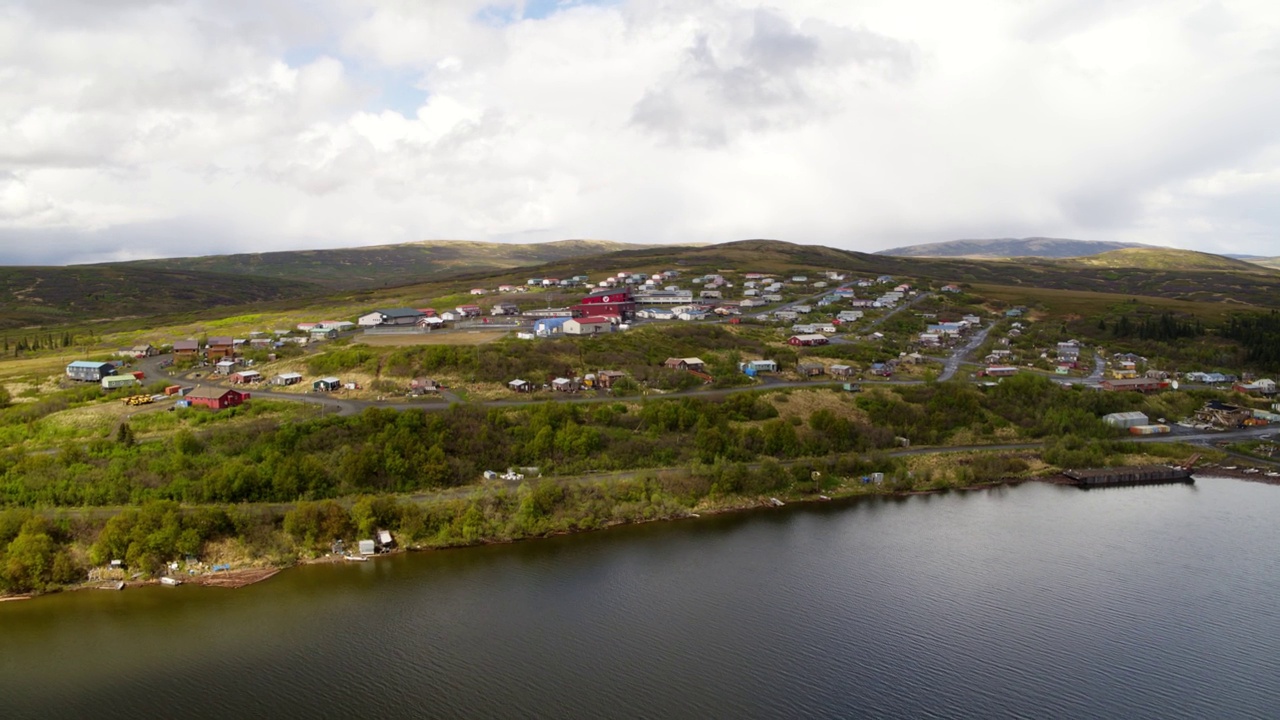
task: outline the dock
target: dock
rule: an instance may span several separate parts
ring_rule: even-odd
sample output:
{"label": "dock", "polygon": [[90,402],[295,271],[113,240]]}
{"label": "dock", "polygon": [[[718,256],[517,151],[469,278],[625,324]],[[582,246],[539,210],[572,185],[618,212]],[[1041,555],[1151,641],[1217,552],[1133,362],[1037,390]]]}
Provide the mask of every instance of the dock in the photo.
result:
{"label": "dock", "polygon": [[1062,473],[1079,487],[1083,488],[1172,483],[1193,483],[1192,469],[1185,467],[1153,465],[1149,466],[1125,467],[1075,470],[1067,470]]}

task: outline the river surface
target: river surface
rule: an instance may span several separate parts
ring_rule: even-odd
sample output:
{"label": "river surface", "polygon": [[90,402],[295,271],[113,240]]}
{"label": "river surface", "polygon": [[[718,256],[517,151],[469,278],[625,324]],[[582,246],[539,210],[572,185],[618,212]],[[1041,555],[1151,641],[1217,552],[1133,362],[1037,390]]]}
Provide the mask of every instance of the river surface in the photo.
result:
{"label": "river surface", "polygon": [[200,717],[681,718],[1280,718],[1280,487],[1203,477],[1196,484],[1086,491],[1040,484],[978,492],[786,508],[500,546],[394,556],[370,563],[298,568],[240,590],[189,587],[77,592],[0,605],[0,718]]}

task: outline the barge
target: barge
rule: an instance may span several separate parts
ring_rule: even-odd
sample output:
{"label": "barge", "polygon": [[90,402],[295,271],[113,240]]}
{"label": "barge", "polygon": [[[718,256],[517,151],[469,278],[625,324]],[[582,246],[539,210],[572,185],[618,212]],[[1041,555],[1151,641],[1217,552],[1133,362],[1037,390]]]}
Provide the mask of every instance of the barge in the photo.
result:
{"label": "barge", "polygon": [[1077,487],[1085,488],[1174,483],[1194,483],[1191,469],[1187,467],[1155,465],[1145,466],[1074,470],[1066,470],[1063,474],[1074,482]]}

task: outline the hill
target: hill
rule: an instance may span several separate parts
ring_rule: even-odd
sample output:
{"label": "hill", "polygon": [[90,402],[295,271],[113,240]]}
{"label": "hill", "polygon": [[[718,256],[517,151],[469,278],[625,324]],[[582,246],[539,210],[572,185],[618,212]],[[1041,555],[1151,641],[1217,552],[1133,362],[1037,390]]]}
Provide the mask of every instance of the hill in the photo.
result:
{"label": "hill", "polygon": [[459,241],[432,241],[342,249],[291,251],[158,259],[104,264],[99,267],[122,267],[176,271],[198,271],[315,283],[336,290],[348,290],[395,286],[469,273],[486,273],[518,267],[530,266],[585,256],[651,246],[592,240],[566,240],[546,243],[518,244]]}
{"label": "hill", "polygon": [[1062,260],[1062,264],[1102,268],[1138,268],[1168,270],[1208,270],[1255,271],[1259,269],[1258,264],[1214,254],[1178,249],[1141,247],[1115,250],[1086,257],[1071,258]]}
{"label": "hill", "polygon": [[1114,242],[1032,237],[1033,238],[967,239],[909,246],[880,251],[876,254],[903,257],[952,257],[994,259],[1021,257],[1065,258],[1087,256],[1114,250],[1145,247],[1137,244]]}
{"label": "hill", "polygon": [[1247,260],[1252,264],[1274,269],[1280,269],[1280,257],[1274,257],[1272,258],[1254,258]]}
{"label": "hill", "polygon": [[167,270],[133,267],[80,266],[62,267],[0,267],[0,328],[73,324],[107,318],[141,318],[167,314],[203,310],[213,307],[296,299],[317,295],[325,289],[315,284],[203,272]]}

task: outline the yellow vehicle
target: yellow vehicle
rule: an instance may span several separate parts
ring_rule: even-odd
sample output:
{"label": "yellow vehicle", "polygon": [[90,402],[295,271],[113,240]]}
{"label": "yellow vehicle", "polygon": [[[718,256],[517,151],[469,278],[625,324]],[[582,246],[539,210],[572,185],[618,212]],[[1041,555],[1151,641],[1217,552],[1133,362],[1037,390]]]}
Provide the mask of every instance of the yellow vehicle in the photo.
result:
{"label": "yellow vehicle", "polygon": [[130,396],[123,399],[123,404],[130,406],[138,406],[152,403],[153,401],[152,396],[148,395],[133,395],[135,396]]}

